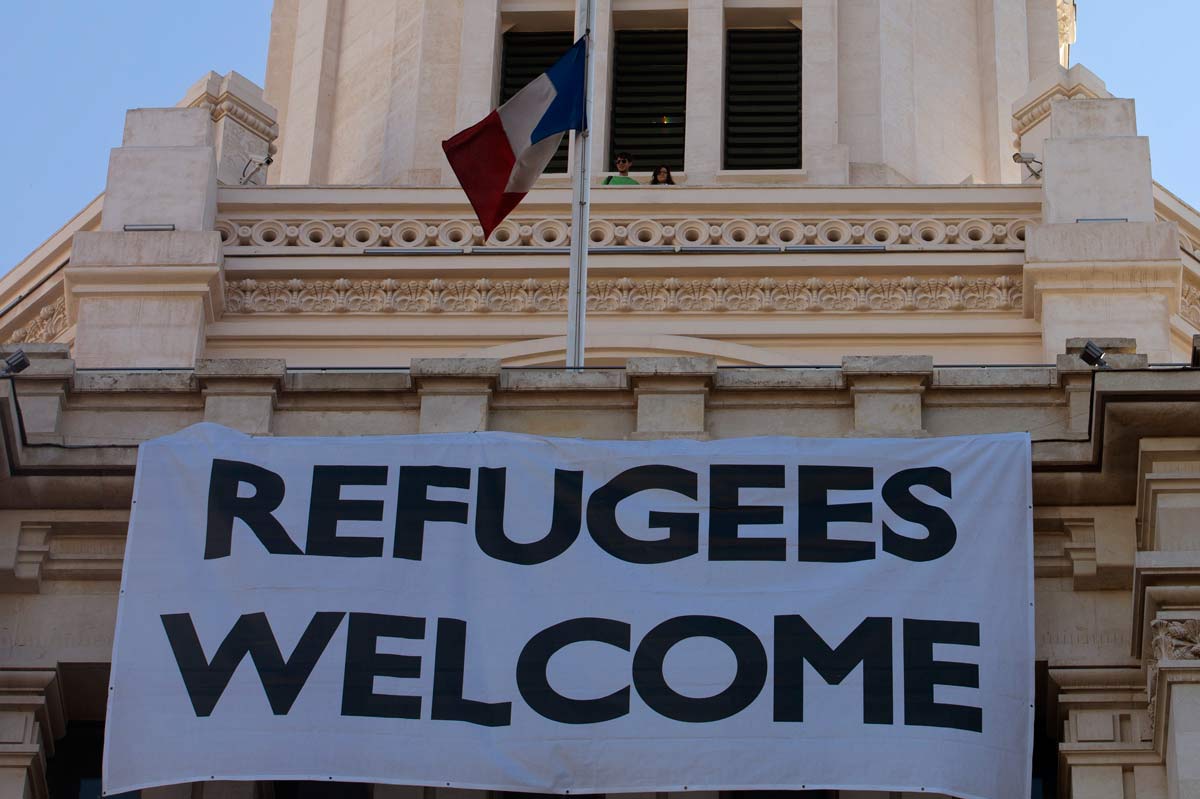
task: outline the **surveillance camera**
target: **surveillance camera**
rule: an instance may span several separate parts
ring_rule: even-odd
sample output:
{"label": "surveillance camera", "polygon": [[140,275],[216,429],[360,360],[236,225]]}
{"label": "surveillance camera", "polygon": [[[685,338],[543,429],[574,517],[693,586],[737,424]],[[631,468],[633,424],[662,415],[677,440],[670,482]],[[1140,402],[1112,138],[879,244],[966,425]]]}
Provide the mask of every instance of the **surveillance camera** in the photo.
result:
{"label": "surveillance camera", "polygon": [[1036,154],[1025,152],[1017,152],[1013,154],[1012,159],[1015,163],[1022,164],[1028,164],[1036,162],[1038,160]]}

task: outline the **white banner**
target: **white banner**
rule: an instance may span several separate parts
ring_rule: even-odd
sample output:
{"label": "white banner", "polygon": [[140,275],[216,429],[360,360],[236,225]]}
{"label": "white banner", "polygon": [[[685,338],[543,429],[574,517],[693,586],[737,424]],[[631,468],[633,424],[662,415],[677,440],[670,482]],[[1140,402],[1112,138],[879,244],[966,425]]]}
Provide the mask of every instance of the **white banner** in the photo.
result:
{"label": "white banner", "polygon": [[309,779],[566,793],[837,788],[939,792],[972,799],[1029,797],[1033,708],[1031,446],[1025,434],[909,440],[764,438],[714,441],[611,442],[539,438],[505,433],[363,438],[254,438],[205,423],[144,445],[140,452],[113,657],[103,773],[106,792],[204,780]]}

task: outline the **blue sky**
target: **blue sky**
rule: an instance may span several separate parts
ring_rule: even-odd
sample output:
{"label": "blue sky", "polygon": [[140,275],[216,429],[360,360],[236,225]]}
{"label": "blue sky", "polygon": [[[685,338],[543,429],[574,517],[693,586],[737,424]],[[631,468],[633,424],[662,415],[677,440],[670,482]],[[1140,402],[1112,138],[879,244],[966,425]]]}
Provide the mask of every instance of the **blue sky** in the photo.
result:
{"label": "blue sky", "polygon": [[[0,135],[7,184],[0,193],[0,218],[7,219],[9,234],[0,239],[0,274],[10,269],[103,190],[109,149],[119,145],[126,108],[172,106],[204,72],[237,70],[261,85],[265,71],[271,0],[101,0],[10,0],[0,3],[0,25],[7,35],[0,51],[0,94],[7,111]],[[1140,132],[1150,137],[1156,179],[1192,205],[1200,205],[1200,161],[1197,157],[1200,108],[1191,95],[1191,81],[1196,79],[1194,34],[1200,22],[1200,4],[1192,0],[1156,0],[1145,4],[1119,0],[1079,0],[1079,40],[1072,57],[1103,78],[1114,95],[1137,99]]]}

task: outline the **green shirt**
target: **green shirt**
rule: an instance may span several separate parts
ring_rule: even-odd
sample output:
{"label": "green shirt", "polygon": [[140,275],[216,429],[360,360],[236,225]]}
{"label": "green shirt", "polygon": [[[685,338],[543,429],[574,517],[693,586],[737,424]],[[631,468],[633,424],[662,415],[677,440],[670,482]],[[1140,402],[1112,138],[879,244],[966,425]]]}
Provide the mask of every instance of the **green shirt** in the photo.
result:
{"label": "green shirt", "polygon": [[607,176],[602,185],[640,185],[638,181],[632,177],[619,175]]}

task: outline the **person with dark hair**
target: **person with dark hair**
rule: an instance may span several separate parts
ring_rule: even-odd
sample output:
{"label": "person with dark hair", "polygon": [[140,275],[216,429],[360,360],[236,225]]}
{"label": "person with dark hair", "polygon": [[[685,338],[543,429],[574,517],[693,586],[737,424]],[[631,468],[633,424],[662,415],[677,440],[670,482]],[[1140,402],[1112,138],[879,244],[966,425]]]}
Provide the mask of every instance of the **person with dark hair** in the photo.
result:
{"label": "person with dark hair", "polygon": [[615,163],[618,173],[617,175],[611,175],[605,178],[602,185],[639,185],[637,180],[629,176],[629,172],[633,164],[633,159],[630,153],[623,151],[616,154]]}
{"label": "person with dark hair", "polygon": [[656,167],[652,174],[651,185],[676,185],[669,166],[664,164]]}

